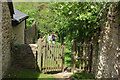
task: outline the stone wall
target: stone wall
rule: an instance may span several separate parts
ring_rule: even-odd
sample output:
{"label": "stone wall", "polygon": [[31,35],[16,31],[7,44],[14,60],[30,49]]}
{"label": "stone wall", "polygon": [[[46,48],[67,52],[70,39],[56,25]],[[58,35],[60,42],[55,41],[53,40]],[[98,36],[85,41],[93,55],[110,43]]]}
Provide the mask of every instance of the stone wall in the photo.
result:
{"label": "stone wall", "polygon": [[18,44],[20,45],[16,45],[12,47],[12,56],[11,54],[12,58],[12,65],[14,66],[18,66],[24,68],[26,68],[29,69],[27,68],[31,69],[35,69],[36,65],[36,59],[37,55],[36,57],[37,52],[36,54],[37,50],[37,44]]}
{"label": "stone wall", "polygon": [[[118,60],[118,65],[117,63],[118,67],[118,79],[120,80],[120,21],[118,21],[118,33],[117,32],[118,38],[118,50],[117,48],[118,52],[117,56]],[[120,10],[118,10],[118,15],[117,13],[118,17],[118,20],[120,19]],[[119,3],[119,5],[120,5],[120,4]],[[119,8],[119,7],[118,6],[118,8]]]}
{"label": "stone wall", "polygon": [[118,63],[117,53],[117,49],[119,45],[118,36],[118,29],[119,25],[118,18],[118,11],[115,6],[116,6],[116,3],[114,3],[110,5],[109,10],[107,16],[107,17],[104,22],[107,22],[109,23],[107,24],[104,23],[102,27],[101,28],[102,32],[101,33],[101,39],[99,47],[98,61],[98,65],[96,71],[96,78],[118,78],[119,73],[118,72],[118,67],[119,69],[118,65],[119,61]]}
{"label": "stone wall", "polygon": [[24,44],[24,35],[25,25],[25,21],[22,22],[16,26],[13,26],[12,29],[12,40],[13,44]]}
{"label": "stone wall", "polygon": [[25,44],[32,44],[36,42],[34,41],[37,41],[38,36],[37,23],[34,21],[32,25],[30,25],[32,26],[26,29],[25,30]]}
{"label": "stone wall", "polygon": [[11,55],[10,57],[11,53],[11,48],[10,44],[11,40],[11,27],[12,29],[11,22],[10,11],[9,10],[8,3],[4,2],[2,4],[2,76],[4,76],[8,70],[8,69],[10,65],[11,57],[10,59]]}
{"label": "stone wall", "polygon": [[98,55],[99,43],[98,44],[99,36],[99,31],[98,33],[96,32],[92,40],[93,45],[92,48],[92,69],[91,70],[93,71],[91,71],[93,75],[95,75],[95,71],[97,68],[97,63]]}
{"label": "stone wall", "polygon": [[0,80],[2,79],[2,35],[1,31],[2,27],[2,4],[0,0]]}

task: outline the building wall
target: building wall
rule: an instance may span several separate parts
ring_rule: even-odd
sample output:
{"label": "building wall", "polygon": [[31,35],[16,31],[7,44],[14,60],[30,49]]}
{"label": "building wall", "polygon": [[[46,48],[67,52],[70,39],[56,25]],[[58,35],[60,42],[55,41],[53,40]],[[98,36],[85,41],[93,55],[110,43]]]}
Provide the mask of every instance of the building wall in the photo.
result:
{"label": "building wall", "polygon": [[2,4],[0,0],[0,80],[1,80],[2,76],[2,35],[1,31],[2,27]]}
{"label": "building wall", "polygon": [[4,2],[2,4],[2,76],[4,76],[8,70],[9,66],[10,66],[11,58],[11,45],[10,47],[11,39],[11,27],[12,29],[11,22],[10,11],[9,10],[8,3]]}
{"label": "building wall", "polygon": [[16,26],[12,27],[12,40],[13,44],[24,44],[24,33],[25,25],[25,21],[22,22]]}

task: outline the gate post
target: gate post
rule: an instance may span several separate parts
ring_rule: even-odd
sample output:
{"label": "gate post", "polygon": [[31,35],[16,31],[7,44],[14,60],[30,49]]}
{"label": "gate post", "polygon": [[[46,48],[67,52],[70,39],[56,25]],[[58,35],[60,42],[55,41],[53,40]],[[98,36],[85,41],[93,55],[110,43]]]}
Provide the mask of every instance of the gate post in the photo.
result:
{"label": "gate post", "polygon": [[40,72],[42,68],[41,67],[41,54],[42,56],[41,50],[42,52],[41,48],[42,42],[41,44],[41,39],[39,37],[38,42],[38,55],[37,62],[39,69]]}
{"label": "gate post", "polygon": [[90,43],[89,48],[90,48],[89,52],[89,56],[88,65],[88,72],[91,73],[92,67],[92,59],[93,49],[93,45],[94,44]]}
{"label": "gate post", "polygon": [[62,45],[62,72],[64,72],[64,59],[65,47],[66,46]]}
{"label": "gate post", "polygon": [[75,54],[75,40],[72,40],[72,44],[71,51],[71,71],[74,72],[75,66],[75,58],[74,60]]}

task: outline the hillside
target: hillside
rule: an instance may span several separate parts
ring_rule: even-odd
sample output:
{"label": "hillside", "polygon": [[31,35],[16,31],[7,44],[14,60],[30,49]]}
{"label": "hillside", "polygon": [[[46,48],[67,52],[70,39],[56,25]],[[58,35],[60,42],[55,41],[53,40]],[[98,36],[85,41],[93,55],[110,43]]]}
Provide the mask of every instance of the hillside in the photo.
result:
{"label": "hillside", "polygon": [[14,2],[14,7],[18,10],[30,16],[29,17],[27,20],[27,27],[30,27],[33,22],[33,21],[37,21],[38,25],[38,28],[41,35],[42,36],[46,33],[51,32],[53,28],[51,28],[55,25],[51,24],[51,22],[53,17],[53,13],[51,12],[50,12],[49,8],[51,3],[47,3],[37,2],[26,2],[28,3],[24,2]]}

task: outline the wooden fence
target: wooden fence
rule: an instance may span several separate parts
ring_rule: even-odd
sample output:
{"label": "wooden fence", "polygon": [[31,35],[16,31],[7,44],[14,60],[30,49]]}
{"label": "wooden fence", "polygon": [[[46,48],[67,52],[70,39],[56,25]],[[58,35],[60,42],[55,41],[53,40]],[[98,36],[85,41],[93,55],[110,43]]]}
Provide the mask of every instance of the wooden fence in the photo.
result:
{"label": "wooden fence", "polygon": [[64,65],[64,58],[65,46],[61,45],[63,46],[59,45],[51,44],[46,43],[46,36],[45,36],[41,39],[42,38],[38,39],[38,58],[37,59],[39,60],[37,60],[39,68],[39,70],[43,72],[43,73],[51,71],[63,71]]}
{"label": "wooden fence", "polygon": [[75,40],[72,40],[71,56],[71,64],[72,72],[75,70],[80,71],[84,71],[85,70],[89,72],[91,72],[92,58],[92,44],[88,43],[90,44],[87,44],[83,43],[83,44],[75,42]]}

